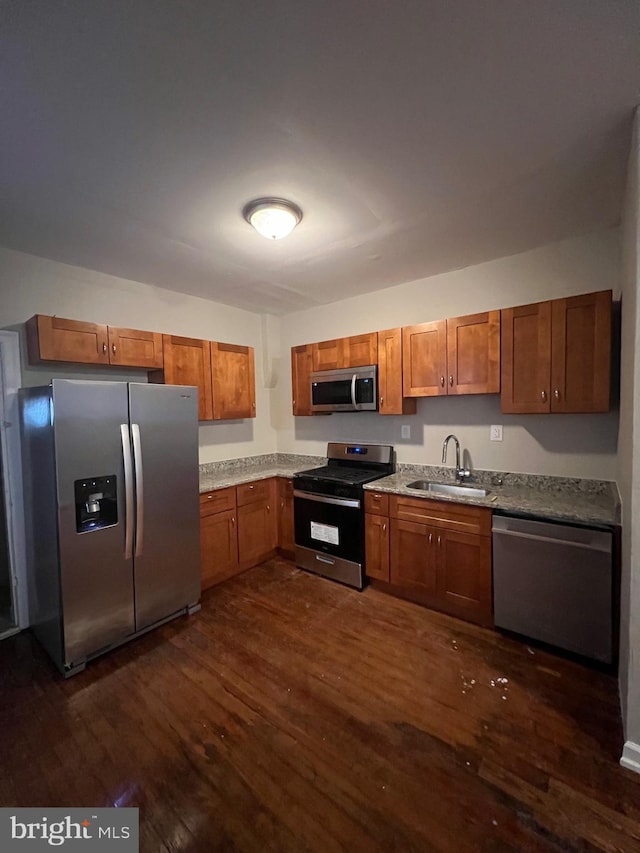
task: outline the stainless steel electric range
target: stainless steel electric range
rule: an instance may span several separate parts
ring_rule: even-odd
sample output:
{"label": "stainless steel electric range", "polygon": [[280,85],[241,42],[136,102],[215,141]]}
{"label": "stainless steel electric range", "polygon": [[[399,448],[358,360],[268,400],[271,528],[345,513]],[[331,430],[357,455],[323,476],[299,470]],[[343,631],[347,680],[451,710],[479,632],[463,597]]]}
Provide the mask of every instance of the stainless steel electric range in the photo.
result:
{"label": "stainless steel electric range", "polygon": [[395,471],[394,447],[388,445],[348,444],[329,442],[327,453],[327,465],[297,473],[294,477],[295,559],[299,567],[359,589],[363,589],[365,572],[364,523],[364,484],[388,475]]}

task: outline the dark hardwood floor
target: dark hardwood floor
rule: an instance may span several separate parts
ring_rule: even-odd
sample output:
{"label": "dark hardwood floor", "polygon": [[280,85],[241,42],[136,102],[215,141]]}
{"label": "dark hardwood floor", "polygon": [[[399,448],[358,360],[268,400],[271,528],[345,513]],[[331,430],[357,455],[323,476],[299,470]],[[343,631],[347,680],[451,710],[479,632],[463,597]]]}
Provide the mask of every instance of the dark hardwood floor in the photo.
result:
{"label": "dark hardwood floor", "polygon": [[132,805],[140,807],[141,851],[431,851],[640,851],[640,778],[618,766],[622,742],[615,678],[371,589],[360,593],[298,571],[288,562],[275,559],[204,594],[202,611],[194,617],[179,619],[91,663],[85,672],[65,682],[28,633],[0,643],[0,804],[22,806],[77,806]]}

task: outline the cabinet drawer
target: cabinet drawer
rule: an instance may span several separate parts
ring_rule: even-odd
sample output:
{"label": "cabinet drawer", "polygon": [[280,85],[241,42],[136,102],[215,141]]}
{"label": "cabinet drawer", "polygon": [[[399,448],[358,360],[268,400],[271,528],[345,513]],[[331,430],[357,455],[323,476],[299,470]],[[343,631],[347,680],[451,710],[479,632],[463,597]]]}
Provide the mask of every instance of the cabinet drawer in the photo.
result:
{"label": "cabinet drawer", "polygon": [[201,517],[210,515],[225,511],[231,510],[235,508],[235,489],[232,487],[211,491],[200,495],[200,513]]}
{"label": "cabinet drawer", "polygon": [[389,516],[389,495],[384,493],[369,491],[365,491],[365,512],[380,515]]}
{"label": "cabinet drawer", "polygon": [[280,498],[293,498],[293,480],[290,478],[279,477],[277,480],[278,488],[278,494]]}
{"label": "cabinet drawer", "polygon": [[272,490],[273,478],[262,480],[250,483],[243,484],[236,487],[237,499],[237,506],[243,506],[258,501],[272,499]]}
{"label": "cabinet drawer", "polygon": [[413,522],[420,523],[462,532],[489,536],[491,532],[491,523],[492,513],[490,509],[428,499],[410,498],[392,494],[390,502],[390,513],[391,517]]}

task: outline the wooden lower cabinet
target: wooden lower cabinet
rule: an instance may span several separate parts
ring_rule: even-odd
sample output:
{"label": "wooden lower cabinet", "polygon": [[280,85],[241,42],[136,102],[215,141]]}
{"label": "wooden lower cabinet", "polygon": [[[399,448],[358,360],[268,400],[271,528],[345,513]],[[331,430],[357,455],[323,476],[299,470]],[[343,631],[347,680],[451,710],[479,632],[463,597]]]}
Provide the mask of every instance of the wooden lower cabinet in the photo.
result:
{"label": "wooden lower cabinet", "polygon": [[389,583],[389,591],[430,607],[487,627],[493,627],[492,593],[491,511],[484,508],[439,501],[391,496],[389,503],[389,516],[373,514],[371,499],[365,519],[366,543],[366,573],[370,578]]}
{"label": "wooden lower cabinet", "polygon": [[277,482],[278,498],[278,548],[280,552],[288,556],[293,556],[295,548],[294,517],[293,488],[293,480],[288,478],[278,478]]}
{"label": "wooden lower cabinet", "polygon": [[203,590],[258,564],[273,554],[278,544],[277,514],[275,504],[276,484],[273,478],[204,493],[200,497],[201,535],[201,581]]}
{"label": "wooden lower cabinet", "polygon": [[237,528],[236,521],[236,509],[201,517],[201,582],[203,590],[208,588],[238,573],[239,569]]}
{"label": "wooden lower cabinet", "polygon": [[256,565],[268,557],[275,550],[277,543],[277,514],[275,510],[274,498],[263,499],[238,507],[238,551],[240,568],[243,570]]}
{"label": "wooden lower cabinet", "polygon": [[366,555],[365,568],[366,576],[389,583],[389,519],[383,516],[367,513],[365,517],[365,551]]}

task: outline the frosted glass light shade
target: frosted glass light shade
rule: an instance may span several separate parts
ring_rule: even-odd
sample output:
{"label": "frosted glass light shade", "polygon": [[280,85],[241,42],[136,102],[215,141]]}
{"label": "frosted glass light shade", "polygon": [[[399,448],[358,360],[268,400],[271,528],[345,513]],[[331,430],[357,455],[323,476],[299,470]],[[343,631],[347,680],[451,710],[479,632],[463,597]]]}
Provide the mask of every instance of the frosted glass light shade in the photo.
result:
{"label": "frosted glass light shade", "polygon": [[302,211],[294,204],[282,199],[258,199],[247,204],[243,211],[244,217],[256,231],[266,238],[275,240],[288,236],[300,221],[302,217]]}

